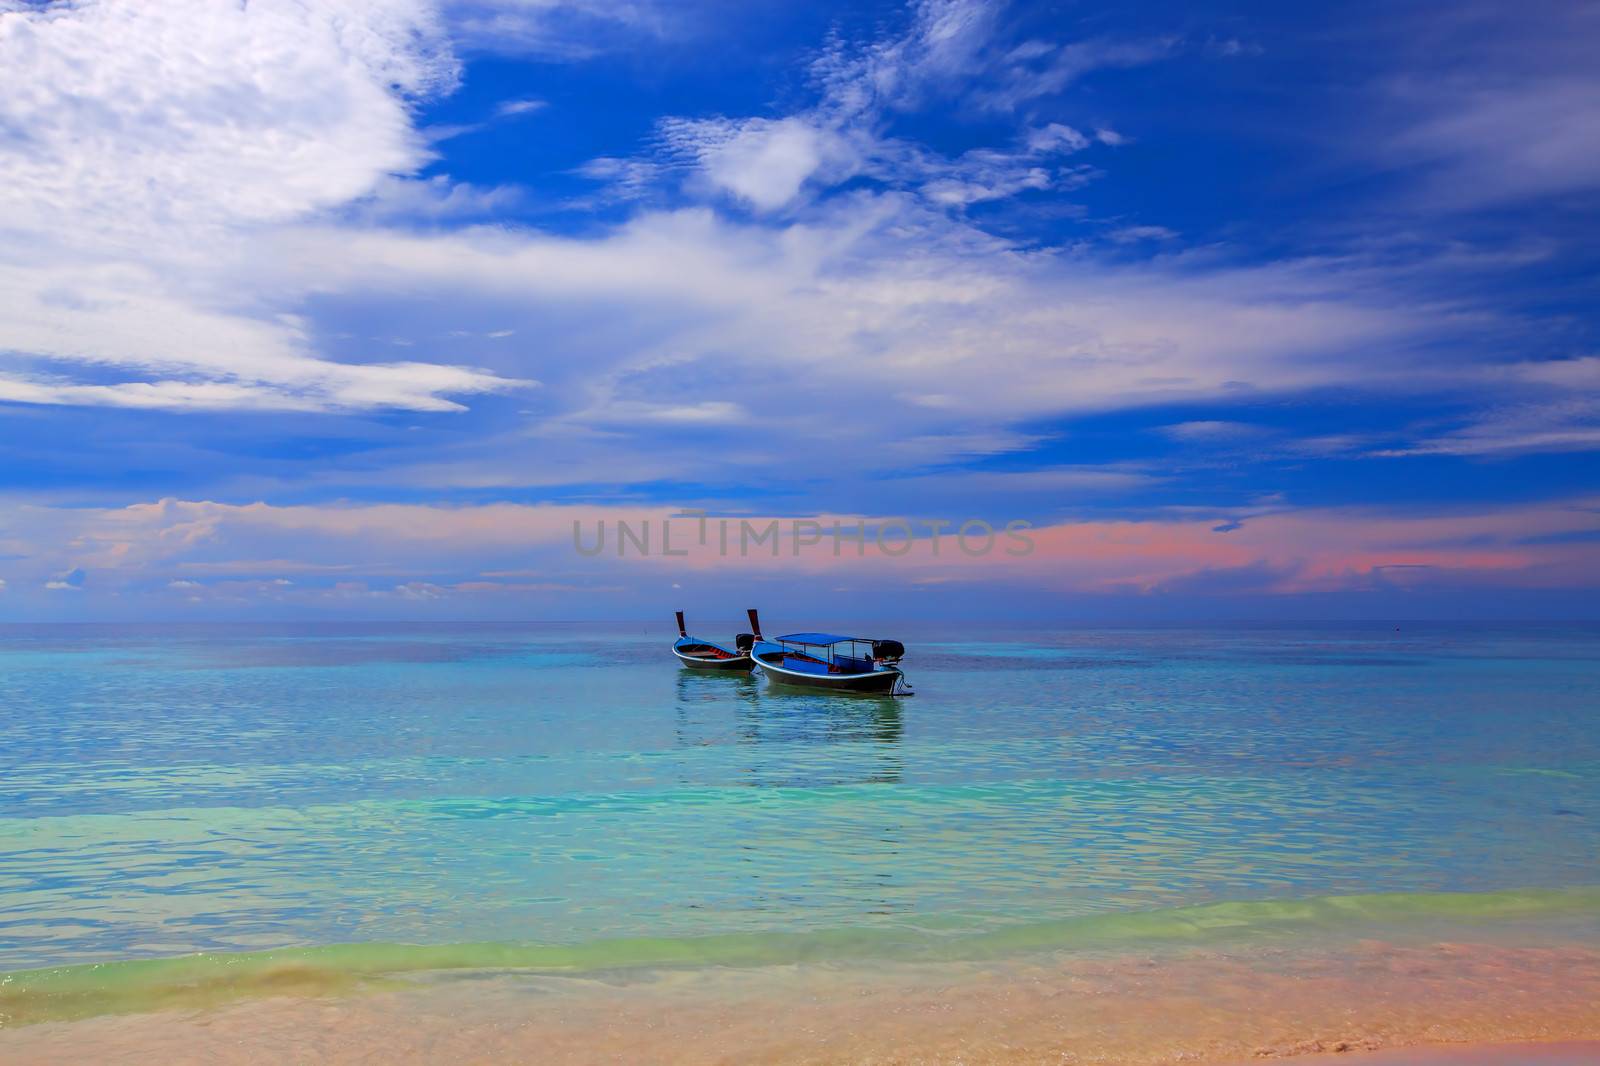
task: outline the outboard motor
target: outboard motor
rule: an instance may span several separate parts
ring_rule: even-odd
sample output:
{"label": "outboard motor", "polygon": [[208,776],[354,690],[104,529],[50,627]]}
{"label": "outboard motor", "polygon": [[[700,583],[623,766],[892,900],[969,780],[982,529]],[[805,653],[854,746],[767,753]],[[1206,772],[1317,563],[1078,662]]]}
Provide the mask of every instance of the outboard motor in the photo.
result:
{"label": "outboard motor", "polygon": [[755,640],[762,640],[761,628],[756,608],[747,609],[747,612]]}
{"label": "outboard motor", "polygon": [[742,654],[748,654],[753,648],[755,640],[755,635],[748,633],[741,633],[736,635],[735,642],[736,650]]}
{"label": "outboard motor", "polygon": [[901,642],[894,640],[872,640],[872,657],[876,660],[890,662],[897,662],[905,655],[905,648]]}

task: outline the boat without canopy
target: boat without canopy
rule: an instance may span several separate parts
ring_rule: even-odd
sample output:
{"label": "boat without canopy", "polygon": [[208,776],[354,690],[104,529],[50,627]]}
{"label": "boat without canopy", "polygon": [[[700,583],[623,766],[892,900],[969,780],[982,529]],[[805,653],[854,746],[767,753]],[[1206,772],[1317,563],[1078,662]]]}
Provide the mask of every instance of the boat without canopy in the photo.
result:
{"label": "boat without canopy", "polygon": [[[691,636],[686,632],[684,614],[680,610],[676,615],[680,637],[672,646],[672,651],[684,666],[700,670],[733,671],[750,671],[754,664],[750,652],[757,637],[751,633],[737,634],[732,648]],[[756,612],[752,609],[749,613],[753,620]]]}
{"label": "boat without canopy", "polygon": [[899,664],[906,650],[899,641],[810,632],[791,634],[768,640],[761,636],[759,626],[752,611],[752,627],[755,631],[755,643],[750,654],[770,683],[839,692],[911,694]]}

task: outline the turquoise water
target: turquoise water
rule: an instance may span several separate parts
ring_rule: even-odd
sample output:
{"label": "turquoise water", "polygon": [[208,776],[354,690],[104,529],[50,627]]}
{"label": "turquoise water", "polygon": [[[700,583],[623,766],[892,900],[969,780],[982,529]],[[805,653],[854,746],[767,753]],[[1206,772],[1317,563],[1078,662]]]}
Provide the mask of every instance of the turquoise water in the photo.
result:
{"label": "turquoise water", "polygon": [[[668,626],[464,625],[348,627],[0,627],[0,971],[177,955],[355,944],[576,946],[704,939],[749,953],[893,951],[946,938],[974,944],[1110,930],[1134,912],[1229,917],[1217,905],[1379,894],[1498,893],[1592,916],[1600,879],[1600,627],[1440,627],[1000,630],[974,642],[931,625],[887,627],[909,645],[910,700],[771,692],[757,678],[689,675],[667,654]],[[1298,912],[1256,908],[1242,922]]]}

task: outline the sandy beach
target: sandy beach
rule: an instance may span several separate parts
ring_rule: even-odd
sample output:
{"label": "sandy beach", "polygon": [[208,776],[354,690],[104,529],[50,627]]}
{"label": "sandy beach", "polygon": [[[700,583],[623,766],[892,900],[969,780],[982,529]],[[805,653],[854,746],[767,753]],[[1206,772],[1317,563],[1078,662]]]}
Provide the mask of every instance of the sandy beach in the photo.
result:
{"label": "sandy beach", "polygon": [[1316,1060],[1330,1056],[1386,1066],[1499,1066],[1525,1062],[1600,1062],[1600,952],[1592,948],[1521,948],[1462,942],[1413,946],[1364,941],[1344,948],[1239,954],[1203,950],[1175,955],[1051,956],[995,963],[899,966],[819,964],[753,968],[715,968],[569,977],[500,972],[424,974],[335,995],[315,994],[316,975],[287,968],[278,976],[283,992],[195,1009],[206,989],[175,992],[171,1009],[34,1024],[0,1030],[0,1059],[43,1066],[91,1061],[225,1064],[261,1061],[324,1063],[658,1062],[665,1063],[1092,1063],[1123,1066]]}

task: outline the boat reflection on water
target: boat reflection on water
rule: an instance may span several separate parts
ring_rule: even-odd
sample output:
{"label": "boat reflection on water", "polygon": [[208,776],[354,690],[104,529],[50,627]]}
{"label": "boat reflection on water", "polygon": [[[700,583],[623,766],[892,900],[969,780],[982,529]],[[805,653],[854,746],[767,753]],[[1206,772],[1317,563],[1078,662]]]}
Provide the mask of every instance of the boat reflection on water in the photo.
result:
{"label": "boat reflection on water", "polygon": [[716,703],[734,699],[755,699],[761,687],[757,678],[751,672],[729,671],[679,671],[676,681],[677,698],[680,703]]}
{"label": "boat reflection on water", "polygon": [[730,717],[743,712],[734,709],[748,707],[758,699],[761,686],[759,679],[749,672],[735,672],[679,670],[676,677],[675,724],[676,745],[681,748],[696,748],[739,743],[737,738],[730,739]]}
{"label": "boat reflection on water", "polygon": [[847,784],[895,783],[902,778],[902,759],[898,746],[904,735],[903,700],[885,695],[840,695],[766,686],[750,674],[680,671],[676,681],[677,744],[686,748],[720,747],[732,758],[748,783],[762,787],[816,787]]}
{"label": "boat reflection on water", "polygon": [[679,672],[676,679],[676,695],[680,720],[693,716],[702,731],[712,726],[706,715],[721,705],[734,709],[739,740],[745,743],[900,741],[903,732],[902,699],[885,695],[862,694],[844,695],[764,687],[756,677],[745,672]]}
{"label": "boat reflection on water", "polygon": [[759,686],[751,705],[759,709],[760,717],[740,725],[755,729],[752,740],[771,742],[813,741],[830,742],[874,741],[884,743],[897,743],[903,736],[902,700],[892,696],[877,694],[846,695],[771,688],[760,690]]}
{"label": "boat reflection on water", "polygon": [[849,785],[899,783],[903,774],[903,759],[899,744],[903,736],[902,701],[888,696],[842,698],[834,694],[783,691],[769,686],[761,689],[755,699],[738,710],[738,735],[749,760],[748,781],[758,787],[824,788]]}

